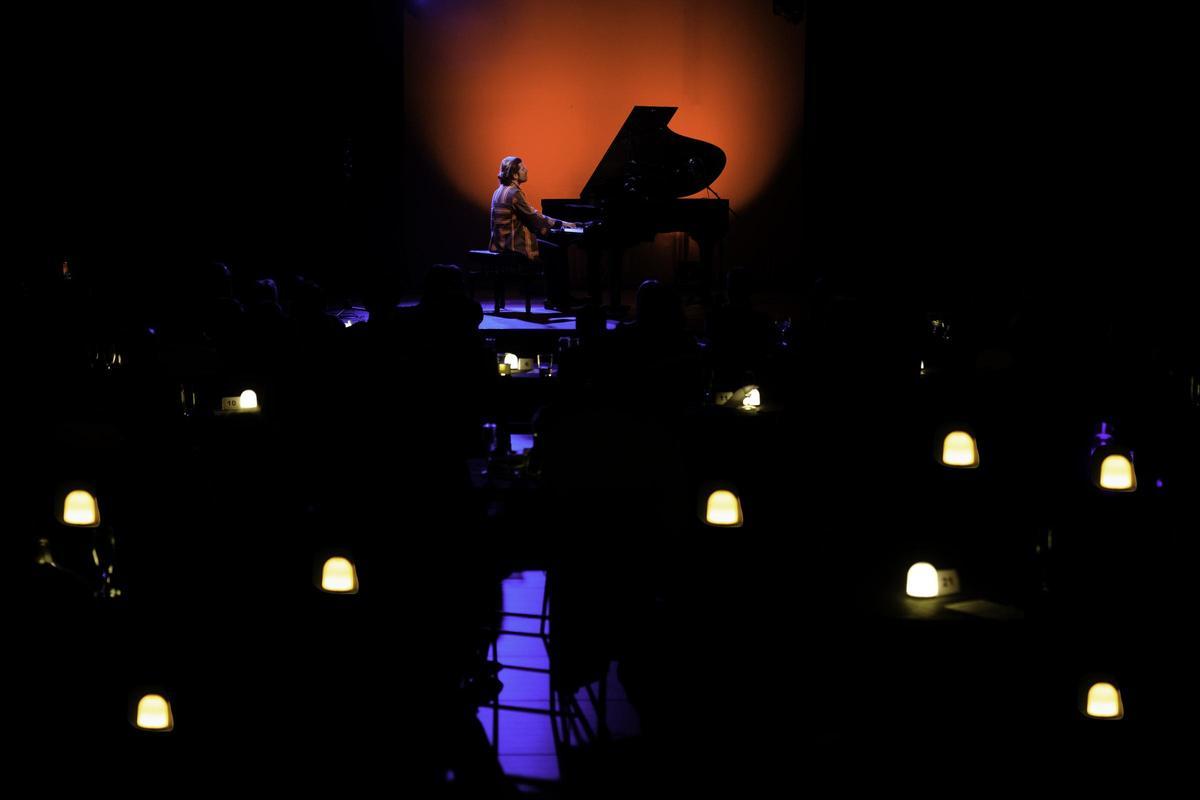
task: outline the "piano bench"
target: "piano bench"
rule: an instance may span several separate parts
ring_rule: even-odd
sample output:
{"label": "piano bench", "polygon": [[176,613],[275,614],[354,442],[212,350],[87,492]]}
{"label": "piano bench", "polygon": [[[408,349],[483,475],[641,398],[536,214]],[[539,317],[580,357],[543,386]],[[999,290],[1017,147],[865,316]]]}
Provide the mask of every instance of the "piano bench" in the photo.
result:
{"label": "piano bench", "polygon": [[511,252],[495,252],[488,250],[469,250],[467,256],[467,273],[473,279],[478,276],[489,277],[493,280],[494,290],[494,313],[498,313],[505,308],[505,279],[513,279],[520,283],[525,300],[525,312],[531,314],[531,282],[541,274],[538,265],[519,253]]}

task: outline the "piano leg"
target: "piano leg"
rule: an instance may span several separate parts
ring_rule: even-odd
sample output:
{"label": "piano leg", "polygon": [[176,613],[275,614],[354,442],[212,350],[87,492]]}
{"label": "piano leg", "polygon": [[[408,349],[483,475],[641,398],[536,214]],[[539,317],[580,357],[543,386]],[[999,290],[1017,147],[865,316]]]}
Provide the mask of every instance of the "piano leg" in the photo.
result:
{"label": "piano leg", "polygon": [[624,309],[621,305],[621,283],[622,267],[626,249],[622,247],[593,248],[587,251],[588,289],[591,303],[599,307],[604,305],[604,287],[606,275],[608,284],[610,317],[618,317],[623,316]]}
{"label": "piano leg", "polygon": [[604,307],[604,288],[606,274],[609,294],[606,316],[619,319],[625,315],[626,308],[621,304],[622,292],[622,269],[627,247],[598,247],[587,249],[587,277],[589,298],[590,302],[598,307]]}
{"label": "piano leg", "polygon": [[613,248],[609,254],[608,274],[609,278],[609,309],[620,318],[623,314],[623,308],[621,302],[621,276],[625,252],[625,248]]}
{"label": "piano leg", "polygon": [[603,266],[604,254],[602,250],[590,247],[587,251],[587,271],[588,291],[591,304],[598,307],[602,305],[603,299]]}
{"label": "piano leg", "polygon": [[706,237],[698,238],[700,250],[700,263],[703,277],[709,284],[711,293],[715,297],[721,297],[724,291],[724,274],[717,274],[714,270],[715,254],[719,241]]}

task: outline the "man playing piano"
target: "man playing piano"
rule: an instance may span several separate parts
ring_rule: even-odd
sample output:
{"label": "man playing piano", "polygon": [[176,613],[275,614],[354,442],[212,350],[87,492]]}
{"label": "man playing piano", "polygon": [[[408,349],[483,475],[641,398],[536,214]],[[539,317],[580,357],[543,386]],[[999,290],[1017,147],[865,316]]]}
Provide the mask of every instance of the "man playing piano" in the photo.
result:
{"label": "man playing piano", "polygon": [[501,162],[497,177],[500,185],[492,196],[490,216],[491,231],[489,249],[494,252],[516,252],[539,264],[544,271],[547,289],[546,308],[552,310],[565,310],[571,301],[568,291],[567,259],[564,248],[544,239],[551,231],[578,230],[577,224],[545,216],[530,205],[521,187],[528,180],[528,170],[520,157],[507,156]]}

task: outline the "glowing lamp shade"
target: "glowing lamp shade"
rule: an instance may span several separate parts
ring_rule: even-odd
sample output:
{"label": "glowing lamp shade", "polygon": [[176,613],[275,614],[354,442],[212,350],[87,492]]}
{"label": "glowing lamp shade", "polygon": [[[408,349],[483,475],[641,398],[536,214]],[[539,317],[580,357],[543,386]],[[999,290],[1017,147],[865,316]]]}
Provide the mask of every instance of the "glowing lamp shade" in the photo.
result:
{"label": "glowing lamp shade", "polygon": [[979,454],[975,439],[969,433],[962,431],[953,431],[944,438],[941,460],[945,466],[960,468],[976,468],[979,464]]}
{"label": "glowing lamp shade", "polygon": [[173,729],[173,717],[170,703],[160,694],[147,694],[140,698],[137,706],[135,727],[145,730],[166,732]]}
{"label": "glowing lamp shade", "polygon": [[743,519],[740,501],[737,495],[728,490],[718,490],[710,493],[706,506],[705,521],[707,525],[723,527],[738,527],[742,525]]}
{"label": "glowing lamp shade", "polygon": [[742,406],[746,408],[756,408],[761,406],[761,396],[758,388],[753,388],[748,390],[742,402]]}
{"label": "glowing lamp shade", "polygon": [[1131,461],[1124,455],[1115,454],[1105,457],[1101,465],[1099,484],[1102,489],[1113,491],[1134,491],[1136,487],[1136,475]]}
{"label": "glowing lamp shade", "polygon": [[64,501],[62,520],[67,525],[86,527],[95,527],[99,525],[100,519],[97,500],[91,493],[85,490],[73,490],[68,493]]}
{"label": "glowing lamp shade", "polygon": [[258,400],[256,392],[248,388],[242,392],[239,398],[239,406],[241,410],[251,410],[258,409]]}
{"label": "glowing lamp shade", "polygon": [[1086,713],[1090,717],[1106,719],[1119,719],[1123,717],[1123,706],[1120,692],[1113,684],[1105,682],[1098,682],[1091,686],[1087,695]]}
{"label": "glowing lamp shade", "polygon": [[520,361],[519,357],[513,353],[504,353],[502,363],[508,367],[510,371],[516,371],[519,369]]}
{"label": "glowing lamp shade", "polygon": [[323,591],[331,593],[352,594],[357,593],[359,587],[355,567],[351,561],[343,557],[331,557],[325,563],[322,570],[321,587]]}
{"label": "glowing lamp shade", "polygon": [[927,562],[919,562],[912,565],[908,570],[906,584],[906,594],[911,597],[918,598],[930,598],[938,596],[939,584],[939,576],[935,567]]}

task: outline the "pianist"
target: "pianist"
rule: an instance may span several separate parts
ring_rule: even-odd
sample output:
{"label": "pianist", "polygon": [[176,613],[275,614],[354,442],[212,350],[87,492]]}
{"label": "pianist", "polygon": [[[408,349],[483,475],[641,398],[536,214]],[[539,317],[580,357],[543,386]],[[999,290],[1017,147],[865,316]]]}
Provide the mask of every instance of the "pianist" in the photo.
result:
{"label": "pianist", "polygon": [[570,303],[566,254],[563,248],[544,239],[551,230],[560,230],[571,223],[545,216],[530,205],[521,187],[528,180],[528,170],[520,157],[507,156],[501,162],[497,176],[500,184],[492,196],[490,218],[491,232],[489,249],[494,252],[516,252],[539,264],[544,271],[547,290],[545,308],[553,310],[565,310]]}

